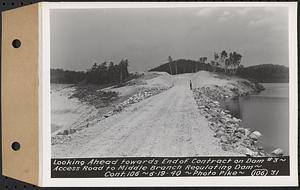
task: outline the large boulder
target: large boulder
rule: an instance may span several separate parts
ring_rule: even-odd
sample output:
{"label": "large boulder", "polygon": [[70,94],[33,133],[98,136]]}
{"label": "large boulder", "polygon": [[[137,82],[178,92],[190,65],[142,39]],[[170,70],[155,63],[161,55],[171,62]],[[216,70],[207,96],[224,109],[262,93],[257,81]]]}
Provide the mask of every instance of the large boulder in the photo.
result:
{"label": "large boulder", "polygon": [[255,156],[255,152],[248,148],[244,147],[240,147],[239,149],[238,147],[238,152],[241,152],[239,153],[244,154],[248,156]]}
{"label": "large boulder", "polygon": [[238,132],[239,133],[235,133],[235,136],[239,139],[245,138],[244,137],[244,135],[242,133]]}
{"label": "large boulder", "polygon": [[259,131],[253,131],[249,136],[250,138],[255,140],[259,139],[262,135]]}
{"label": "large boulder", "polygon": [[218,130],[214,136],[216,137],[220,137],[226,134],[225,133],[223,130]]}
{"label": "large boulder", "polygon": [[246,133],[246,129],[244,128],[237,128],[236,131],[245,135]]}
{"label": "large boulder", "polygon": [[277,156],[283,156],[284,153],[282,149],[278,148],[274,150],[271,152],[272,155]]}
{"label": "large boulder", "polygon": [[246,136],[250,135],[251,131],[249,130],[251,129],[245,128],[245,136]]}
{"label": "large boulder", "polygon": [[221,136],[220,138],[220,142],[225,143],[230,143],[228,142],[229,140],[227,136]]}

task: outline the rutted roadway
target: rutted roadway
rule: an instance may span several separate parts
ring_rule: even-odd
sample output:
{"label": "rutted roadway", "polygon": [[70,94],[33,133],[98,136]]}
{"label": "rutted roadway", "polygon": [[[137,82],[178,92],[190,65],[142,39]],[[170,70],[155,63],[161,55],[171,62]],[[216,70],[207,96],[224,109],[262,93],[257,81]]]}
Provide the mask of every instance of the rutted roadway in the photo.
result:
{"label": "rutted roadway", "polygon": [[52,157],[56,158],[101,157],[133,157],[138,156],[142,157],[187,156],[227,156],[233,154],[222,150],[213,136],[213,132],[209,129],[207,120],[199,113],[193,94],[189,87],[189,81],[192,77],[190,73],[174,76],[174,86],[168,90],[164,92],[146,99],[129,107],[122,112],[99,122],[75,134],[67,143],[52,145]]}

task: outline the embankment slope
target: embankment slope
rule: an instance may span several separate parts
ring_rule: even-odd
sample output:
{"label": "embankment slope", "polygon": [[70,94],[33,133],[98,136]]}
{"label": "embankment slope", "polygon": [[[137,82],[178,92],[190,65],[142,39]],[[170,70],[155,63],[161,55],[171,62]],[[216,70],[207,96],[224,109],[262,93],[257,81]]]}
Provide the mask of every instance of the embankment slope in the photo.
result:
{"label": "embankment slope", "polygon": [[[104,156],[108,157],[113,156],[207,156],[212,155],[216,156],[237,155],[241,155],[241,153],[229,150],[224,150],[215,137],[215,132],[210,129],[209,121],[202,115],[194,98],[194,94],[189,87],[189,82],[191,79],[195,89],[213,85],[230,86],[235,83],[238,79],[225,79],[208,72],[199,72],[172,76],[167,76],[152,78],[149,83],[150,87],[167,83],[169,86],[172,82],[172,87],[162,92],[139,101],[135,101],[129,106],[127,106],[119,112],[105,119],[97,121],[86,128],[70,135],[66,142],[53,144],[52,149],[52,153],[53,157],[99,157]],[[164,80],[163,77],[167,77],[170,80]]]}

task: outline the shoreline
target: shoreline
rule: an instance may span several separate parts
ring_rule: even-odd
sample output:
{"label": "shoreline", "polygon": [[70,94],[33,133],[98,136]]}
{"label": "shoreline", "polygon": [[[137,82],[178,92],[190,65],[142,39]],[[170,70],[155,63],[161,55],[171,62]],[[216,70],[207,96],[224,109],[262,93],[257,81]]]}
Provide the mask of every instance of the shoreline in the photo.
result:
{"label": "shoreline", "polygon": [[[213,151],[210,150],[211,154],[238,155],[242,156],[246,155],[254,157],[277,156],[282,156],[283,151],[281,149],[271,153],[266,152],[264,148],[259,144],[262,134],[258,131],[254,131],[241,125],[241,120],[232,116],[229,111],[224,109],[219,102],[226,99],[260,93],[264,88],[262,85],[251,82],[245,79],[237,78],[224,78],[208,72],[201,72],[194,74],[186,74],[171,78],[172,79],[168,86],[162,86],[157,84],[163,83],[156,79],[149,85],[147,89],[143,88],[136,92],[131,96],[127,97],[125,92],[130,92],[132,86],[128,86],[119,88],[97,90],[97,95],[104,90],[107,94],[111,91],[119,93],[123,93],[126,99],[113,106],[111,110],[100,115],[92,121],[84,122],[78,127],[73,126],[64,130],[57,134],[52,136],[51,144],[56,147],[72,147],[83,139],[89,142],[92,137],[97,138],[103,134],[100,130],[105,130],[110,135],[109,131],[119,130],[117,134],[126,136],[125,142],[130,141],[132,135],[126,135],[126,129],[135,128],[139,133],[144,134],[145,129],[137,128],[139,125],[128,125],[127,120],[140,122],[139,117],[152,118],[143,121],[142,125],[147,125],[150,132],[155,123],[157,127],[176,126],[186,125],[186,129],[194,129],[203,130],[197,135],[189,133],[182,133],[181,128],[174,128],[174,136],[169,136],[169,140],[176,139],[180,136],[184,136],[185,141],[180,141],[180,146],[190,146],[191,142],[198,144],[193,146],[201,147],[204,145],[214,147]],[[160,119],[165,112],[157,115],[152,119],[153,113],[170,107],[174,110],[180,110],[170,114],[164,118],[174,117],[176,119],[166,120],[172,124],[167,125],[160,123]],[[177,119],[176,113],[180,113],[183,119],[184,124],[171,123]],[[193,80],[194,88],[191,92],[187,85],[189,80]],[[149,141],[153,144],[153,138],[158,139],[156,132],[151,137]],[[113,131],[109,144],[114,139],[118,139]],[[164,102],[168,100],[168,105],[162,104],[162,98],[154,98],[157,96],[164,98]],[[125,124],[119,123],[115,124],[115,118],[119,118]],[[146,104],[149,105],[147,109],[141,107]],[[98,137],[94,136],[96,131],[99,131]],[[164,96],[162,92],[170,92]],[[148,150],[156,146],[146,147]],[[172,88],[175,82],[177,88]],[[173,103],[179,100],[183,103]],[[174,97],[176,100],[169,102]],[[200,125],[206,127],[195,127]],[[96,140],[100,145],[102,142]],[[191,136],[195,139],[191,141]],[[113,125],[113,128],[107,127]],[[208,151],[202,151],[201,154]],[[183,113],[188,115],[182,116]],[[198,118],[202,118],[200,122]],[[121,126],[129,126],[126,128]],[[138,145],[141,147],[146,145]],[[164,105],[164,108],[160,106]],[[99,128],[98,126],[104,126]]]}
{"label": "shoreline", "polygon": [[226,110],[221,106],[219,102],[226,99],[230,99],[242,96],[247,96],[253,94],[257,94],[265,89],[261,84],[257,83],[253,83],[247,80],[242,79],[237,81],[230,83],[231,86],[227,85],[220,86],[216,85],[208,85],[198,88],[193,89],[193,95],[199,110],[200,114],[204,116],[208,122],[210,129],[216,134],[213,136],[217,139],[219,144],[224,151],[228,151],[254,157],[277,156],[283,156],[283,152],[280,148],[276,149],[270,153],[265,151],[263,147],[259,145],[262,134],[258,131],[251,130],[250,128],[245,128],[240,124],[242,120],[234,117],[230,113],[230,111]]}

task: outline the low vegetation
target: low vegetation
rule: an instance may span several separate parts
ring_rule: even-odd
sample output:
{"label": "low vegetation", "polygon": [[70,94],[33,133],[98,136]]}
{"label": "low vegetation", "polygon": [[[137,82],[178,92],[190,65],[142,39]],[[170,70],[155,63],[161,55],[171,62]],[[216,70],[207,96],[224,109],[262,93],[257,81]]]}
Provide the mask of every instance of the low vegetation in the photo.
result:
{"label": "low vegetation", "polygon": [[220,52],[214,52],[214,56],[213,60],[208,61],[207,57],[200,57],[199,60],[192,60],[182,59],[174,60],[170,55],[168,58],[168,62],[150,70],[151,71],[160,71],[167,72],[172,75],[180,74],[185,73],[193,73],[202,70],[214,72],[222,73],[229,76],[234,75],[244,78],[248,79],[254,82],[272,82],[276,83],[281,82],[288,82],[289,76],[289,71],[288,67],[280,65],[267,64],[245,67],[241,64],[242,59],[242,55],[234,51],[228,53],[224,50]]}
{"label": "low vegetation", "polygon": [[[193,60],[182,59],[178,59],[171,62],[166,63],[159,66],[150,70],[151,71],[155,71],[166,72],[173,75],[177,74],[188,73],[192,73],[197,72],[201,70],[212,71],[212,66],[207,63],[197,61]],[[174,73],[172,72],[173,70],[174,72]]]}
{"label": "low vegetation", "polygon": [[62,84],[71,84],[78,83],[84,80],[86,76],[86,73],[81,71],[72,71],[60,69],[51,69],[50,72],[50,77],[51,83]]}
{"label": "low vegetation", "polygon": [[66,84],[71,83],[75,84],[83,82],[84,83],[101,85],[110,84],[121,84],[124,82],[128,81],[130,79],[135,77],[134,73],[129,75],[128,68],[129,63],[127,59],[122,59],[119,64],[115,64],[111,61],[107,66],[107,62],[103,62],[102,64],[94,63],[92,67],[86,71],[72,71],[60,69],[51,69],[51,83],[62,83]]}
{"label": "low vegetation", "polygon": [[[155,71],[166,72],[172,75],[175,75],[185,73],[194,73],[202,70],[206,71],[222,73],[229,76],[234,75],[248,79],[254,82],[288,82],[289,78],[289,68],[281,65],[265,64],[247,67],[241,66],[242,55],[234,51],[229,53],[224,50],[220,52],[214,52],[214,59],[209,61],[207,57],[201,57],[197,60],[182,59],[174,60],[170,55],[168,58],[168,62],[152,69],[149,71]],[[91,68],[86,71],[71,71],[60,69],[51,69],[51,83],[76,84],[81,83],[103,85],[114,85],[121,86],[131,79],[139,77],[137,74],[129,73],[128,68],[130,62],[126,59],[122,59],[118,64],[114,64],[111,60],[109,63],[105,62],[100,64],[94,63]]]}
{"label": "low vegetation", "polygon": [[76,88],[75,92],[69,97],[72,98],[78,98],[80,101],[88,103],[90,105],[96,106],[95,107],[95,108],[99,108],[106,107],[113,101],[118,99],[118,93],[111,91],[103,91],[101,90],[101,86],[95,85],[78,85]]}

